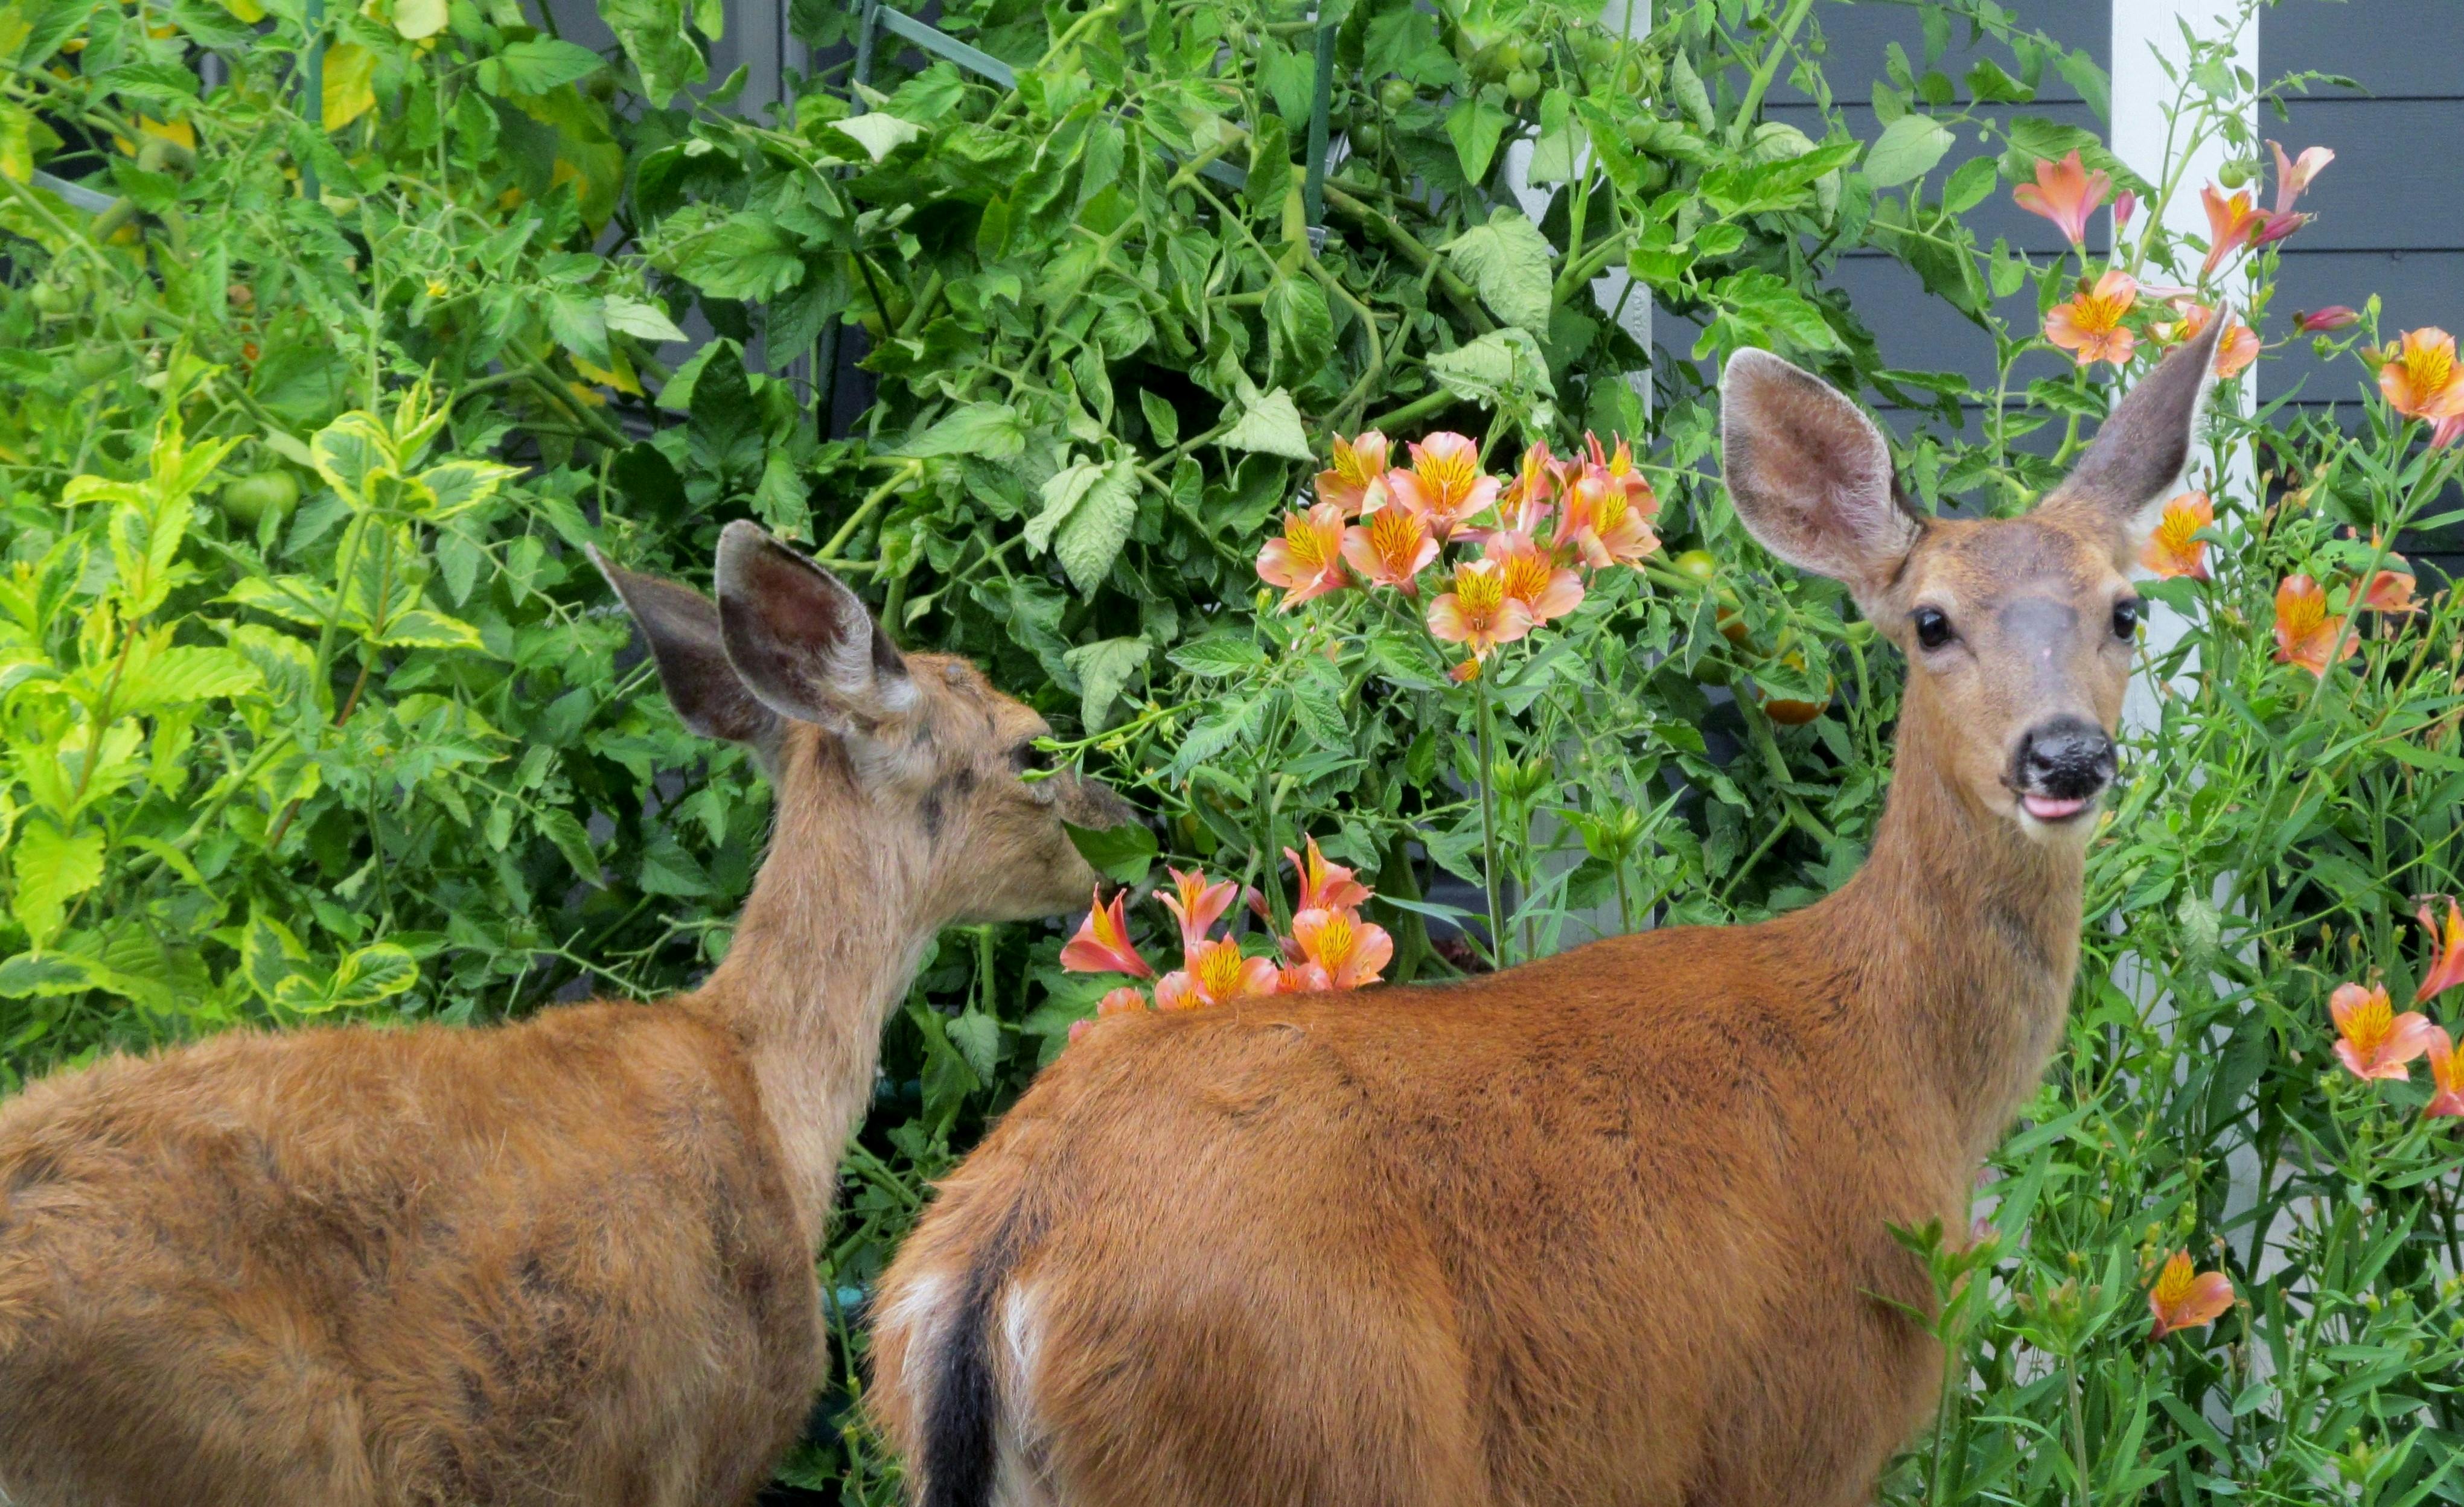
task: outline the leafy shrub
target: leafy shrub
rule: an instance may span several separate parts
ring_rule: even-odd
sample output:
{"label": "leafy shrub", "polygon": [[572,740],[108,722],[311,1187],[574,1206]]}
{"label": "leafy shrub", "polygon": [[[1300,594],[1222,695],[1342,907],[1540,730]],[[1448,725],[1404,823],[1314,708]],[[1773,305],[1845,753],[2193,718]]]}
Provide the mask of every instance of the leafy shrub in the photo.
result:
{"label": "leafy shrub", "polygon": [[[2452,1502],[2459,1345],[2456,1132],[2425,1113],[2460,1067],[2401,1007],[2457,954],[2413,934],[2416,900],[2458,885],[2457,607],[2391,557],[2453,513],[2456,387],[2404,312],[2272,309],[2275,244],[2300,225],[2215,186],[2209,245],[2163,229],[2198,183],[2139,179],[2088,134],[2026,113],[2051,72],[2100,99],[2100,75],[1984,0],[1921,7],[1925,44],[1875,86],[1878,139],[1859,143],[1826,106],[1822,140],[1763,118],[1780,78],[1827,102],[1819,18],[1806,0],[1679,7],[1631,39],[1560,0],[1333,6],[1325,120],[1344,155],[1311,210],[1316,32],[1299,6],[953,5],[937,24],[1018,70],[1015,89],[879,48],[869,78],[817,77],[767,120],[728,113],[733,82],[693,102],[716,8],[653,0],[605,8],[621,51],[605,58],[530,26],[517,6],[392,0],[326,20],[313,116],[300,109],[307,13],[248,0],[145,10],[14,0],[0,8],[0,224],[12,274],[0,298],[1,1087],[103,1049],[312,1018],[487,1020],[589,988],[655,994],[719,954],[767,820],[747,766],[675,726],[576,547],[690,576],[725,520],[749,514],[818,546],[913,644],[972,654],[1067,730],[1054,750],[1143,795],[1168,835],[1089,840],[1123,880],[1163,859],[1256,886],[1285,931],[1278,856],[1315,843],[1369,882],[1393,979],[1444,976],[1638,925],[1755,918],[1804,902],[1854,870],[1880,808],[1899,671],[1832,586],[1776,568],[1732,527],[1699,362],[1764,344],[1910,415],[1897,448],[1921,507],[2011,509],[2057,479],[2123,378],[2217,300],[2206,273],[2255,269],[2234,362],[2310,338],[2361,363],[2363,400],[2288,429],[2224,396],[2158,555],[2146,705],[2091,867],[2081,993],[2057,1070],[1991,1170],[1980,1231],[1905,1233],[1937,1262],[1951,1353],[1939,1425],[1892,1473],[1893,1500],[2279,1497]],[[1059,928],[950,937],[893,1026],[826,1271],[847,1369],[788,1478],[847,1499],[894,1500],[895,1476],[854,1417],[864,1290],[938,1176],[1112,982],[1067,971]],[[1305,570],[1318,505],[1384,472],[1333,450],[1361,433],[1466,436],[1483,473],[1538,446],[1611,473],[1657,545],[1586,563],[1581,600],[1456,677],[1461,613],[1429,625],[1463,549],[1402,593],[1364,566]],[[1994,380],[1890,369],[1829,274],[1857,247],[1885,250],[1991,339]],[[1970,229],[1978,206],[2013,190],[2066,229],[2123,190],[2142,207],[2110,256],[2031,257]],[[2182,65],[2179,151],[2219,135],[2245,183],[2272,165],[2241,121],[2253,89],[2210,47]],[[877,395],[852,434],[826,439],[798,357],[858,332]],[[1651,298],[1701,339],[1660,357],[1648,402],[1617,300]],[[1985,46],[1961,106],[1945,70],[1954,21]],[[31,175],[37,166],[116,196],[92,218]],[[1555,554],[1580,464],[1547,480]],[[832,42],[850,17],[807,6],[798,24]],[[962,1004],[1001,1020],[998,1036],[946,1028]],[[693,315],[719,336],[675,359]]]}

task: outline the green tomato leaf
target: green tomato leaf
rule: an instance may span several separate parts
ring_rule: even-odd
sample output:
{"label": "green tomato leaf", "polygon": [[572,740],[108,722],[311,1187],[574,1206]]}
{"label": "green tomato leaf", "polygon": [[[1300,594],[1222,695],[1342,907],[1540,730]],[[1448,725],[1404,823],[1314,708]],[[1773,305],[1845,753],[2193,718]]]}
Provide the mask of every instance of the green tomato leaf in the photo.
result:
{"label": "green tomato leaf", "polygon": [[1276,387],[1251,400],[1221,442],[1225,447],[1302,461],[1310,461],[1315,458],[1293,400],[1285,388]]}
{"label": "green tomato leaf", "polygon": [[1865,175],[1879,187],[1891,187],[1910,182],[1931,170],[1954,143],[1952,133],[1930,116],[1910,114],[1889,124],[1867,151],[1864,166]]}
{"label": "green tomato leaf", "polygon": [[1477,97],[1461,99],[1446,116],[1443,127],[1454,145],[1466,179],[1475,186],[1485,181],[1510,118],[1504,110]]}
{"label": "green tomato leaf", "polygon": [[1549,321],[1552,282],[1552,249],[1530,221],[1517,209],[1502,207],[1493,211],[1487,224],[1467,230],[1441,248],[1463,277],[1502,320],[1536,335],[1545,334]]}

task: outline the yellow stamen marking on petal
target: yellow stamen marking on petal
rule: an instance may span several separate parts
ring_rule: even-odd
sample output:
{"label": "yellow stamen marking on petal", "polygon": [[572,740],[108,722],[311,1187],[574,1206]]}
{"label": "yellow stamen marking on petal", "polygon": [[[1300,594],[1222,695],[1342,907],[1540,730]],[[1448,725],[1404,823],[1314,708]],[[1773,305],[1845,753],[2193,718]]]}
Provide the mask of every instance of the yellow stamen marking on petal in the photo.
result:
{"label": "yellow stamen marking on petal", "polygon": [[1357,938],[1350,919],[1339,911],[1330,915],[1317,930],[1317,962],[1331,973],[1337,973],[1351,958],[1356,947]]}
{"label": "yellow stamen marking on petal", "polygon": [[1486,626],[1507,599],[1507,578],[1488,560],[1461,563],[1457,568],[1455,587],[1459,605],[1465,617],[1478,626]]}
{"label": "yellow stamen marking on petal", "polygon": [[1367,525],[1371,547],[1389,575],[1399,579],[1410,574],[1415,564],[1423,532],[1417,518],[1402,508],[1388,508],[1372,514]]}
{"label": "yellow stamen marking on petal", "polygon": [[1338,541],[1330,537],[1326,531],[1320,530],[1307,514],[1295,512],[1287,514],[1285,529],[1285,540],[1296,564],[1313,572],[1322,571],[1331,565],[1339,554]]}
{"label": "yellow stamen marking on petal", "polygon": [[2190,1297],[2194,1284],[2194,1264],[2187,1252],[2177,1252],[2167,1260],[2151,1293],[2157,1301],[2168,1310],[2176,1309]]}
{"label": "yellow stamen marking on petal", "polygon": [[1243,960],[1238,943],[1226,938],[1208,945],[1198,957],[1193,972],[1200,990],[1210,998],[1221,999],[1231,997],[1239,987]]}
{"label": "yellow stamen marking on petal", "polygon": [[1504,560],[1502,576],[1504,596],[1524,601],[1528,605],[1536,604],[1550,586],[1552,573],[1551,561],[1535,553],[1517,553]]}
{"label": "yellow stamen marking on petal", "polygon": [[2383,991],[2376,991],[2363,1003],[2354,1008],[2343,1023],[2344,1036],[2362,1055],[2367,1058],[2386,1045],[2393,1036],[2393,1014],[2389,996]]}

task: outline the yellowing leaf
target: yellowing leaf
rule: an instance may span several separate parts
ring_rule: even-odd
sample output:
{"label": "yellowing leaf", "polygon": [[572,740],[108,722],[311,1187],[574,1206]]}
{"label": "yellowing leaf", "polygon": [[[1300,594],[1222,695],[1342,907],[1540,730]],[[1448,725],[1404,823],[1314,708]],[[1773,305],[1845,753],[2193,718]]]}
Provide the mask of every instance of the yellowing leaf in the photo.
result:
{"label": "yellowing leaf", "polygon": [[238,20],[252,25],[263,20],[268,12],[256,0],[219,0],[223,7]]}
{"label": "yellowing leaf", "polygon": [[377,58],[367,48],[352,42],[330,47],[324,57],[321,104],[323,128],[328,131],[341,130],[375,107],[372,79]]}
{"label": "yellowing leaf", "polygon": [[609,368],[597,366],[579,355],[569,355],[569,359],[577,371],[591,382],[635,396],[643,396],[643,391],[629,360],[622,350],[612,350]]}
{"label": "yellowing leaf", "polygon": [[435,34],[444,29],[448,20],[448,8],[446,0],[395,0],[393,8],[393,23],[397,33],[408,40],[419,40]]}

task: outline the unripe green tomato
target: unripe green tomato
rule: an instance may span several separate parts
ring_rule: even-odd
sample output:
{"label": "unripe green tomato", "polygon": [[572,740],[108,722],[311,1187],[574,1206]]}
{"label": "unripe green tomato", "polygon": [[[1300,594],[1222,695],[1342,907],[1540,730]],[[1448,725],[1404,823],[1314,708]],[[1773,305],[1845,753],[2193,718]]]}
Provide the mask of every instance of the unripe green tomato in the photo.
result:
{"label": "unripe green tomato", "polygon": [[1374,120],[1367,120],[1354,125],[1349,134],[1355,152],[1364,155],[1374,155],[1381,149],[1384,137],[1383,129]]}
{"label": "unripe green tomato", "polygon": [[2252,177],[2252,165],[2247,160],[2236,159],[2227,162],[2218,172],[2218,183],[2228,190],[2236,189],[2246,185]]}
{"label": "unripe green tomato", "polygon": [[47,282],[38,284],[32,290],[32,301],[37,312],[46,316],[59,316],[69,312],[76,306],[77,296],[69,288]]}
{"label": "unripe green tomato", "polygon": [[1619,70],[1617,78],[1617,86],[1619,91],[1630,96],[1639,96],[1642,94],[1647,80],[1646,71],[1640,57],[1628,58]]}
{"label": "unripe green tomato", "polygon": [[1639,178],[1644,190],[1655,192],[1666,186],[1671,175],[1667,161],[1656,158],[1644,158],[1640,164]]}
{"label": "unripe green tomato", "polygon": [[1586,29],[1573,33],[1572,43],[1577,59],[1587,68],[1595,68],[1606,60],[1614,50],[1614,44],[1606,35],[1595,30]]}
{"label": "unripe green tomato", "polygon": [[71,369],[79,380],[90,383],[99,382],[118,371],[123,363],[120,353],[111,347],[98,344],[89,344],[81,347],[71,357]]}
{"label": "unripe green tomato", "polygon": [[1377,98],[1381,106],[1390,113],[1401,110],[1411,104],[1417,97],[1417,90],[1411,82],[1400,77],[1390,77],[1379,85]]}
{"label": "unripe green tomato", "polygon": [[1524,70],[1536,71],[1546,66],[1549,59],[1549,50],[1547,44],[1535,39],[1526,38],[1516,45],[1518,65]]}
{"label": "unripe green tomato", "polygon": [[224,486],[222,497],[226,513],[239,524],[253,528],[270,513],[278,519],[287,515],[299,498],[299,487],[295,478],[285,470],[275,470],[237,478]]}
{"label": "unripe green tomato", "polygon": [[1678,572],[1706,585],[1715,579],[1718,573],[1718,561],[1706,550],[1695,549],[1683,552],[1670,562]]}
{"label": "unripe green tomato", "polygon": [[1542,85],[1540,75],[1529,69],[1518,69],[1507,76],[1506,86],[1508,96],[1518,102],[1529,101],[1540,93]]}
{"label": "unripe green tomato", "polygon": [[104,312],[103,322],[108,329],[124,339],[134,339],[142,338],[146,334],[146,317],[143,309],[126,303],[115,305]]}
{"label": "unripe green tomato", "polygon": [[1733,678],[1733,666],[1724,658],[1717,654],[1707,653],[1698,659],[1691,673],[1692,678],[1697,684],[1711,686],[1728,686]]}
{"label": "unripe green tomato", "polygon": [[1500,42],[1484,48],[1473,59],[1471,71],[1475,78],[1483,82],[1500,81],[1513,70],[1507,55],[1508,44]]}

